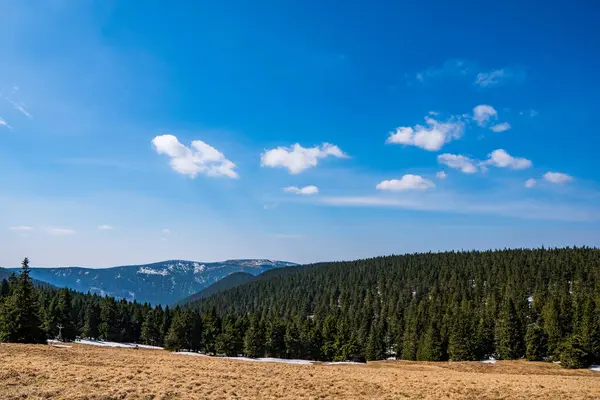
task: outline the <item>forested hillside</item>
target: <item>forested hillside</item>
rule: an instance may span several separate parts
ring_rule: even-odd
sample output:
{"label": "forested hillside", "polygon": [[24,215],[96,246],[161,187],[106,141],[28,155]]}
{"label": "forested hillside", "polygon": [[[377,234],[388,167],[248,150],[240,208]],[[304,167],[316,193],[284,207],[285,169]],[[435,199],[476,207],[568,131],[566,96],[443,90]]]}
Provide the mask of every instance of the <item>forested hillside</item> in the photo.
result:
{"label": "forested hillside", "polygon": [[558,358],[561,354],[572,353],[590,362],[600,357],[600,250],[587,248],[566,249],[512,250],[480,252],[453,252],[382,257],[359,261],[318,264],[305,268],[273,271],[258,280],[215,295],[190,305],[201,311],[214,307],[219,315],[230,313],[234,319],[251,315],[257,330],[266,330],[268,336],[279,330],[284,330],[289,343],[295,335],[304,349],[286,349],[289,355],[327,359],[342,359],[355,358],[379,359],[391,356],[411,360],[474,360],[492,356],[505,359],[519,358],[527,355],[529,359]]}
{"label": "forested hillside", "polygon": [[235,272],[216,282],[204,289],[176,303],[181,305],[209,297],[215,294],[240,285],[246,283],[252,279],[254,275],[244,272]]}
{"label": "forested hillside", "polygon": [[[294,267],[269,271],[247,283],[173,310],[92,295],[78,294],[66,289],[45,288],[26,290],[28,277],[3,281],[0,290],[0,340],[13,341],[11,315],[22,315],[23,304],[34,304],[46,338],[55,336],[61,323],[66,339],[80,335],[108,340],[162,345],[173,350],[185,349],[213,354],[301,358],[321,360],[376,360],[391,357],[410,360],[476,360],[489,357],[504,359],[561,360],[564,367],[581,367],[600,362],[600,250],[587,248],[568,249],[510,250],[482,252],[453,252],[382,257],[350,262],[325,263],[300,268]],[[22,293],[32,292],[29,301]]]}

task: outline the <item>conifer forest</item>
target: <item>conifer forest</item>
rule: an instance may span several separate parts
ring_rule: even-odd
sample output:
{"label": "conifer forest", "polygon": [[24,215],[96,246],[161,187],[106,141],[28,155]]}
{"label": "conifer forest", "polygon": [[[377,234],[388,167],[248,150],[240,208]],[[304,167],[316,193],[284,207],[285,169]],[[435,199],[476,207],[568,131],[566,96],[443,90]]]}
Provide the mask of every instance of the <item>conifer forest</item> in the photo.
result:
{"label": "conifer forest", "polygon": [[394,359],[429,361],[465,361],[491,358],[560,361],[565,368],[580,368],[600,363],[600,250],[592,248],[556,248],[432,253],[382,257],[348,262],[325,263],[271,270],[245,283],[198,300],[172,307],[155,306],[35,284],[29,276],[28,259],[24,259],[21,273],[0,281],[0,342],[43,343],[48,339],[74,340],[78,337],[161,346],[169,350],[196,351],[214,355],[303,359],[327,361],[356,361]]}

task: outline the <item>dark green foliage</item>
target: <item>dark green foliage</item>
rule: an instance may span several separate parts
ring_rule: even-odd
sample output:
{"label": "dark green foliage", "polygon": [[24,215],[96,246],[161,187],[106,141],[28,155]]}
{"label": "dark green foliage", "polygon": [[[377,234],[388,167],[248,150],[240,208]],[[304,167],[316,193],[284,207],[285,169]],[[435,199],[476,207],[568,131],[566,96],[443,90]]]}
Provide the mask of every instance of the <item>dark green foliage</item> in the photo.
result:
{"label": "dark green foliage", "polygon": [[100,309],[100,317],[99,334],[101,339],[108,341],[118,341],[120,338],[120,329],[118,323],[117,304],[114,298],[110,297],[102,298]]}
{"label": "dark green foliage", "polygon": [[525,339],[526,343],[526,356],[527,360],[532,361],[542,361],[547,353],[547,337],[544,331],[540,325],[536,323],[533,323],[528,326]]}
{"label": "dark green foliage", "polygon": [[0,317],[0,342],[35,343],[46,343],[46,337],[39,314],[39,308],[37,295],[37,291],[34,287],[31,279],[29,275],[29,261],[26,257],[22,263],[22,267],[21,272],[12,288],[9,289],[10,294],[1,302]]}
{"label": "dark green foliage", "polygon": [[246,332],[244,339],[244,352],[247,357],[254,358],[262,357],[264,354],[264,343],[265,345],[263,328],[258,319],[255,315],[250,317],[250,324]]}
{"label": "dark green foliage", "polygon": [[[45,335],[56,335],[55,325],[68,314],[76,334],[91,337],[100,336],[109,340],[161,344],[172,350],[202,351],[219,355],[260,357],[264,356],[343,361],[377,360],[391,356],[411,360],[476,360],[493,356],[504,359],[527,358],[532,360],[561,359],[566,367],[579,367],[600,362],[600,250],[587,248],[564,249],[514,250],[478,252],[453,252],[384,257],[340,263],[329,263],[273,270],[254,278],[251,282],[218,293],[208,298],[174,310],[90,295],[62,291],[48,287],[34,287],[31,292],[38,298],[36,311],[45,323]],[[0,285],[0,332],[10,331],[15,324],[11,308],[20,283],[16,277]]]}
{"label": "dark green foliage", "polygon": [[83,337],[95,339],[99,337],[100,333],[99,329],[100,321],[100,312],[99,299],[95,296],[91,296],[88,300],[86,307],[85,305],[84,324],[81,333]]}
{"label": "dark green foliage", "polygon": [[495,345],[498,358],[506,360],[521,358],[524,354],[524,345],[522,329],[513,300],[509,297],[504,301],[504,305],[498,318],[496,323],[495,336],[496,340]]}
{"label": "dark green foliage", "polygon": [[585,350],[583,342],[583,338],[577,335],[573,335],[564,342],[562,346],[562,350],[560,354],[561,367],[573,369],[578,368],[587,368],[591,363],[589,357],[590,356]]}

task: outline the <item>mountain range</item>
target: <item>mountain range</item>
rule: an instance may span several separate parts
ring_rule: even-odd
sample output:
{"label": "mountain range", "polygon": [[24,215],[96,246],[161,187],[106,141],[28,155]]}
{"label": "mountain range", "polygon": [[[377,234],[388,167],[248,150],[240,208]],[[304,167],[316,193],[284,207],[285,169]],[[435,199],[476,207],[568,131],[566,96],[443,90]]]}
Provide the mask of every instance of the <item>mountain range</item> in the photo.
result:
{"label": "mountain range", "polygon": [[[150,264],[122,266],[107,268],[59,267],[55,268],[31,268],[31,277],[58,287],[65,287],[82,292],[88,292],[126,299],[130,301],[147,302],[154,305],[161,304],[166,306],[200,291],[235,272],[242,272],[257,275],[272,269],[298,265],[290,262],[259,259],[245,259],[206,263],[194,261],[176,260],[164,261]],[[11,270],[15,271],[19,268],[11,268]]]}

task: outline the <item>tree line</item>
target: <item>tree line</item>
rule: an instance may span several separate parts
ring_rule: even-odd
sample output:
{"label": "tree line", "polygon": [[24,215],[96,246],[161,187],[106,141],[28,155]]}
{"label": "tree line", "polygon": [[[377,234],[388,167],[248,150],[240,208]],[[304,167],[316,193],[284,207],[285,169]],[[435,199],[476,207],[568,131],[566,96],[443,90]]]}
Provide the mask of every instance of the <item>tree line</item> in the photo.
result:
{"label": "tree line", "polygon": [[209,354],[233,356],[295,358],[329,361],[397,359],[432,361],[454,360],[459,361],[477,360],[493,357],[500,359],[559,360],[564,367],[579,368],[600,362],[600,250],[589,248],[566,248],[560,249],[512,250],[432,253],[382,257],[348,262],[325,263],[269,271],[251,282],[173,309],[60,289],[33,287],[25,265],[19,276],[3,281],[0,288],[0,341],[41,342],[57,336],[59,324],[64,339],[71,340],[77,336],[161,346],[171,350],[201,351]]}

